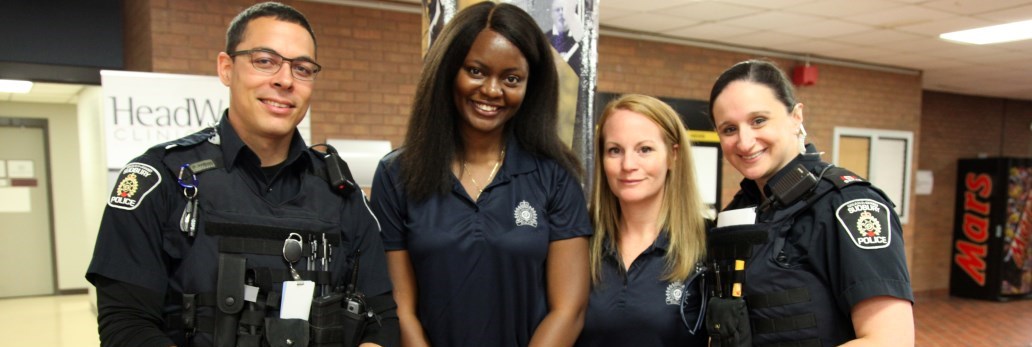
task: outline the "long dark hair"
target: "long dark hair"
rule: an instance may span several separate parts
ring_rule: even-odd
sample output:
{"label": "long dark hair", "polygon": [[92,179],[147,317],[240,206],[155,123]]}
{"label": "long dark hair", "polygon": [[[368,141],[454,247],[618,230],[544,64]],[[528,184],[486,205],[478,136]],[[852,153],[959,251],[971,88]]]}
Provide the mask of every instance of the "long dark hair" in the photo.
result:
{"label": "long dark hair", "polygon": [[760,84],[769,87],[780,102],[785,105],[790,114],[796,103],[793,88],[790,81],[782,71],[772,61],[753,59],[737,63],[719,76],[711,90],[709,102],[709,111],[711,123],[714,119],[713,110],[714,101],[731,82],[743,80]]}
{"label": "long dark hair", "polygon": [[404,149],[399,156],[402,182],[409,197],[416,201],[422,201],[434,195],[447,193],[452,186],[450,164],[464,144],[458,132],[459,112],[453,97],[456,76],[477,35],[484,30],[491,30],[503,36],[520,50],[530,67],[525,97],[516,114],[506,123],[506,134],[512,133],[523,150],[552,159],[579,178],[582,172],[578,159],[560,140],[557,133],[558,76],[548,41],[531,16],[518,7],[504,3],[482,2],[462,10],[448,23],[427,53],[412,108]]}

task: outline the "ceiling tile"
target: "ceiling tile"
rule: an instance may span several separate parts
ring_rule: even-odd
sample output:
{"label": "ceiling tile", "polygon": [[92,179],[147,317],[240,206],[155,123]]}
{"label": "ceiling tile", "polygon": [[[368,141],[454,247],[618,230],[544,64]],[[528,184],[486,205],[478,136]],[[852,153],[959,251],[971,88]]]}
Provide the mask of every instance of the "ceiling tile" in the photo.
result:
{"label": "ceiling tile", "polygon": [[760,13],[722,21],[722,23],[751,28],[766,30],[772,30],[787,26],[805,26],[809,23],[819,22],[822,19],[813,16],[775,11],[768,11]]}
{"label": "ceiling tile", "polygon": [[1008,9],[990,12],[982,13],[974,15],[975,17],[1002,22],[1008,22],[1032,19],[1032,4],[1023,5]]}
{"label": "ceiling tile", "polygon": [[1030,56],[1028,53],[1007,51],[987,55],[983,55],[971,57],[963,57],[957,59],[971,63],[992,64],[1020,63],[1023,69],[1028,69],[1027,67]]}
{"label": "ceiling tile", "polygon": [[926,71],[938,69],[967,67],[971,64],[953,59],[934,57],[920,53],[909,53],[907,54],[896,54],[884,56],[876,58],[878,62],[885,64],[907,67]]}
{"label": "ceiling tile", "polygon": [[889,50],[899,52],[916,52],[949,49],[954,47],[958,44],[938,39],[917,39],[915,40],[907,40],[880,44],[879,47]]}
{"label": "ceiling tile", "polygon": [[814,2],[804,3],[791,7],[782,9],[783,11],[832,18],[837,18],[849,15],[855,15],[867,13],[879,10],[905,6],[905,4],[886,0],[873,0],[853,1],[831,0],[823,0]]}
{"label": "ceiling tile", "polygon": [[830,57],[854,61],[862,61],[877,62],[877,58],[889,55],[900,54],[898,53],[884,50],[876,47],[852,45],[845,45],[843,48],[832,52],[826,52],[821,54]]}
{"label": "ceiling tile", "polygon": [[671,16],[643,13],[632,15],[609,20],[606,24],[615,27],[638,31],[661,32],[677,28],[691,26],[699,22]]}
{"label": "ceiling tile", "polygon": [[970,15],[999,10],[1012,8],[1027,4],[1028,0],[936,0],[927,2],[920,4],[924,7],[960,14]]}
{"label": "ceiling tile", "polygon": [[833,52],[844,49],[851,48],[851,46],[831,41],[816,39],[808,39],[789,44],[781,45],[782,49],[788,51],[801,54],[822,55],[827,55]]}
{"label": "ceiling tile", "polygon": [[988,26],[996,23],[986,20],[960,16],[952,17],[919,24],[902,26],[896,28],[897,30],[926,35],[932,37],[938,37],[939,34],[956,31]]}
{"label": "ceiling tile", "polygon": [[[765,0],[761,1],[751,0],[719,0],[720,2],[731,3],[749,6],[763,7],[769,9],[778,9],[791,7],[802,4],[816,2],[813,0]],[[611,1],[609,0],[601,0],[604,1]]]}
{"label": "ceiling tile", "polygon": [[663,11],[666,14],[701,21],[716,21],[753,14],[765,11],[761,8],[716,2],[691,2],[685,5],[667,9]]}
{"label": "ceiling tile", "polygon": [[856,15],[846,16],[841,19],[845,20],[875,26],[887,29],[908,25],[912,25],[954,16],[953,14],[941,11],[924,8],[912,5],[899,7]]}
{"label": "ceiling tile", "polygon": [[922,51],[929,56],[946,58],[961,59],[967,58],[970,60],[977,60],[978,57],[982,57],[1008,53],[1009,51],[990,46],[968,45],[962,45],[957,44],[940,49],[932,49]]}
{"label": "ceiling tile", "polygon": [[619,9],[640,12],[647,12],[666,9],[679,6],[684,1],[660,0],[599,0],[600,12],[604,12],[608,9]]}
{"label": "ceiling tile", "polygon": [[789,43],[807,40],[807,38],[767,31],[759,31],[726,39],[720,41],[736,45],[784,51],[783,46]]}
{"label": "ceiling tile", "polygon": [[826,38],[872,30],[873,28],[868,26],[835,20],[818,20],[820,21],[798,25],[790,25],[780,26],[773,29],[775,31],[806,37],[817,38]]}
{"label": "ceiling tile", "polygon": [[862,32],[844,35],[830,38],[832,40],[847,43],[865,45],[877,45],[894,42],[920,39],[923,37],[918,35],[894,30],[882,29],[876,29]]}
{"label": "ceiling tile", "polygon": [[[1016,41],[996,44],[990,45],[992,46],[1013,51],[1024,52],[1032,54],[1032,40],[1023,40],[1021,41]],[[1032,57],[1032,55],[1029,56]]]}
{"label": "ceiling tile", "polygon": [[688,27],[676,29],[664,32],[664,34],[680,37],[710,41],[721,41],[730,37],[738,36],[756,31],[754,29],[744,28],[728,25],[716,23],[704,23]]}

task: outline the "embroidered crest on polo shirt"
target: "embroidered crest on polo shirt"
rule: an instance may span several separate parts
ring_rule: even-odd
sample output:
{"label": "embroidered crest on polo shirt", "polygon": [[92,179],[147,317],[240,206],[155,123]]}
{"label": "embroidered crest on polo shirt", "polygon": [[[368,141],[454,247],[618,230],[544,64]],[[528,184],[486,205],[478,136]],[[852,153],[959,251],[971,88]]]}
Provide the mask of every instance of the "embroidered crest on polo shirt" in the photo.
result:
{"label": "embroidered crest on polo shirt", "polygon": [[891,225],[889,221],[889,208],[885,205],[872,199],[856,199],[843,203],[836,211],[836,216],[845,231],[856,246],[862,249],[878,249],[888,247],[891,242]]}
{"label": "embroidered crest on polo shirt", "polygon": [[115,187],[107,204],[111,207],[127,210],[134,210],[142,203],[144,198],[160,183],[161,177],[158,171],[149,165],[141,163],[133,162],[125,166],[121,171]]}
{"label": "embroidered crest on polo shirt", "polygon": [[666,299],[665,301],[667,305],[679,305],[682,297],[684,294],[684,289],[685,287],[683,283],[673,282],[675,283],[669,283],[666,289]]}
{"label": "embroidered crest on polo shirt", "polygon": [[518,205],[514,210],[514,214],[515,222],[516,226],[526,226],[537,227],[538,222],[537,219],[537,215],[536,211],[527,201],[523,200]]}

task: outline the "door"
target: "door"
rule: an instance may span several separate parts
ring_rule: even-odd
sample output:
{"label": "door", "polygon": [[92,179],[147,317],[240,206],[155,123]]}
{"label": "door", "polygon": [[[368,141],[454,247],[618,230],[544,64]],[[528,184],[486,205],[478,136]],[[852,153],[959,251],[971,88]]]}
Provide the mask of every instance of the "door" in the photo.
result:
{"label": "door", "polygon": [[55,285],[48,171],[46,148],[46,120],[8,120],[7,125],[0,126],[0,183],[0,263],[4,268],[0,281],[0,298],[41,295],[49,295],[55,293]]}

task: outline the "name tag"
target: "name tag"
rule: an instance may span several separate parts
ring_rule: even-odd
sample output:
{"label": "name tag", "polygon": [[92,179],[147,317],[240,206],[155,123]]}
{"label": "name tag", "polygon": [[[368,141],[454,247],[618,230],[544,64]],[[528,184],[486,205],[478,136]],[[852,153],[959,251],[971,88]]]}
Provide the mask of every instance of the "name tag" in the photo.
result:
{"label": "name tag", "polygon": [[282,296],[280,308],[280,319],[299,319],[308,320],[309,314],[315,287],[314,281],[283,281]]}

